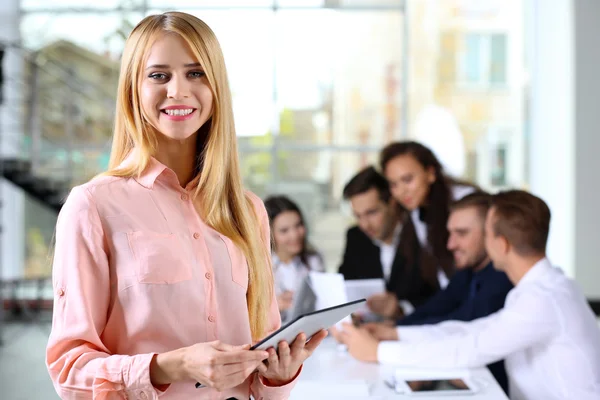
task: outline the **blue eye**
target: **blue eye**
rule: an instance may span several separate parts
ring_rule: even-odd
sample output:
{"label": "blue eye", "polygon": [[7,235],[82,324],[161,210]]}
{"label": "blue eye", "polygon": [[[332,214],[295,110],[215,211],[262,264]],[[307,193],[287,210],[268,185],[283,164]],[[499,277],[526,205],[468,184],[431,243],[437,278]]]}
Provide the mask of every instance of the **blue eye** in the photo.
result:
{"label": "blue eye", "polygon": [[194,78],[201,78],[206,74],[202,71],[193,71],[189,73],[190,76]]}
{"label": "blue eye", "polygon": [[162,73],[154,73],[149,75],[149,78],[159,80],[164,79],[166,78],[166,74]]}

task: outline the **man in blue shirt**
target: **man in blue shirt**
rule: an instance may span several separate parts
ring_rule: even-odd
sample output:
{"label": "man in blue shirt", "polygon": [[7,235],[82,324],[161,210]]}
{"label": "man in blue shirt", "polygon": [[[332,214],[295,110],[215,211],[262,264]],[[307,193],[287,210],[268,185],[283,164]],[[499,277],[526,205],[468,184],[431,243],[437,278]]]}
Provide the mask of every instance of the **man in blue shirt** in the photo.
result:
{"label": "man in blue shirt", "polygon": [[416,325],[433,324],[449,320],[469,321],[492,314],[502,308],[507,294],[513,287],[505,273],[495,269],[486,252],[484,242],[484,227],[486,215],[489,207],[490,195],[482,192],[475,192],[454,203],[451,207],[447,225],[449,233],[449,237],[447,247],[453,254],[457,271],[445,290],[439,292],[408,316],[397,321],[397,325]]}

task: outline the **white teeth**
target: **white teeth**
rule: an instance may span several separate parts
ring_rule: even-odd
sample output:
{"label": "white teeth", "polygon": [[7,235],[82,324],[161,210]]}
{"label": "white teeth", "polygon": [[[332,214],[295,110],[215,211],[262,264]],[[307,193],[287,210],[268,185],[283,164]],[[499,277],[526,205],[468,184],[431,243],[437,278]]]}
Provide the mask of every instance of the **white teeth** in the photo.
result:
{"label": "white teeth", "polygon": [[167,109],[166,108],[165,113],[171,116],[183,116],[191,114],[193,111],[193,109]]}

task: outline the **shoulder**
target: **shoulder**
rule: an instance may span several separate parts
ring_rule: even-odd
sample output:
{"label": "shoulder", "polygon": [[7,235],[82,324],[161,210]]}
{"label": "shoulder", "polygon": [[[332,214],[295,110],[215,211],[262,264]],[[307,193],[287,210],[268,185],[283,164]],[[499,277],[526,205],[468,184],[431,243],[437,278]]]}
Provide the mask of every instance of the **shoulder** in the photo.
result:
{"label": "shoulder", "polygon": [[125,178],[106,176],[99,176],[83,184],[73,187],[68,194],[62,207],[59,214],[59,220],[82,213],[101,215],[106,207],[112,205],[118,208],[122,204],[124,199],[131,199],[129,193],[133,188],[130,184],[131,178]]}
{"label": "shoulder", "polygon": [[505,272],[494,269],[487,277],[489,281],[493,283],[495,287],[502,291],[508,291],[514,287],[512,283],[509,279]]}
{"label": "shoulder", "polygon": [[512,290],[507,298],[507,304],[509,301],[513,307],[518,308],[532,317],[538,319],[547,319],[555,317],[557,309],[556,288],[550,288],[541,282],[532,282],[525,285],[519,285]]}
{"label": "shoulder", "polygon": [[366,236],[362,230],[357,226],[351,226],[347,231],[346,235],[348,239],[353,239],[357,240],[366,237]]}
{"label": "shoulder", "polygon": [[75,186],[71,191],[67,200],[71,198],[77,199],[81,199],[82,196],[89,196],[94,200],[99,200],[106,196],[109,196],[117,190],[121,191],[127,188],[129,182],[133,178],[128,178],[109,176],[98,176],[85,183],[77,186]]}
{"label": "shoulder", "polygon": [[325,270],[322,256],[317,252],[314,253],[309,255],[307,259],[309,269],[315,271],[323,271]]}
{"label": "shoulder", "polygon": [[104,186],[109,185],[116,181],[123,180],[123,178],[119,178],[104,176],[93,178],[93,179],[83,184],[75,186],[69,192],[61,209],[61,213],[76,210],[88,209],[95,201],[95,198],[99,190],[102,191]]}
{"label": "shoulder", "polygon": [[266,209],[264,203],[261,198],[254,193],[249,190],[245,190],[244,193],[246,198],[252,205],[256,213],[259,217],[262,217],[267,215]]}
{"label": "shoulder", "polygon": [[450,280],[446,289],[452,291],[459,290],[462,294],[470,284],[472,278],[472,274],[470,270],[466,269],[457,269],[450,279]]}

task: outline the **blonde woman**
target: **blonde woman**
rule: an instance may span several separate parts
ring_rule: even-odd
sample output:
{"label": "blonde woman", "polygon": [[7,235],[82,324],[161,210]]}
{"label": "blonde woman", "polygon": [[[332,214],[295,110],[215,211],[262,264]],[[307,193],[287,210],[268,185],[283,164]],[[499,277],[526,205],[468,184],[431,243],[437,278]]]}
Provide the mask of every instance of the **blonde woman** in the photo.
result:
{"label": "blonde woman", "polygon": [[[246,398],[287,399],[303,363],[327,334],[322,331],[307,343],[303,333],[292,344],[280,343],[277,350],[249,351],[249,345],[281,326],[270,262],[269,221],[261,199],[243,189],[239,169],[230,93],[223,56],[215,35],[204,22],[188,14],[171,12],[145,18],[133,30],[124,48],[118,92],[115,128],[109,170],[101,176],[73,189],[61,211],[57,224],[53,279],[55,291],[53,325],[47,349],[47,368],[61,399],[131,399]],[[201,382],[205,387],[196,390],[194,382]]]}

